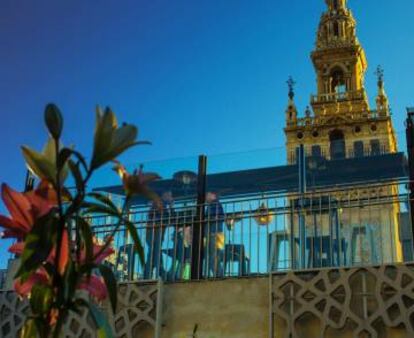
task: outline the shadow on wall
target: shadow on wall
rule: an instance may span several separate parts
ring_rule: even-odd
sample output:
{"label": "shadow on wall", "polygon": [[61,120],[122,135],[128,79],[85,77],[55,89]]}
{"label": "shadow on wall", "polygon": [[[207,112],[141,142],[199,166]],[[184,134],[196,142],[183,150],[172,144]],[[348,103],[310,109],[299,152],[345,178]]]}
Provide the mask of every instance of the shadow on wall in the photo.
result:
{"label": "shadow on wall", "polygon": [[145,338],[152,338],[156,335],[155,334],[154,328],[148,323],[143,321],[139,323],[134,327],[132,336],[134,337]]}

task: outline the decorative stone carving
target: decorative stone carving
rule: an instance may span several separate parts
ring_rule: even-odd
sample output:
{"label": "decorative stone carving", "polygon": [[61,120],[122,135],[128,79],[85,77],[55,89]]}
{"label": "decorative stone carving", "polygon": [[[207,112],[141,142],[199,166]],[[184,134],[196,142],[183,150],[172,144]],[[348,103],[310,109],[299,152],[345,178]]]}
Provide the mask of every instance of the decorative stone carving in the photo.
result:
{"label": "decorative stone carving", "polygon": [[124,283],[119,285],[118,292],[118,307],[116,312],[113,317],[114,331],[117,337],[133,338],[137,336],[133,334],[135,333],[140,325],[144,322],[153,328],[154,332],[154,337],[158,337],[160,333],[160,325],[161,323],[159,314],[161,305],[161,283],[156,284],[152,283],[143,284],[133,283]]}
{"label": "decorative stone carving", "polygon": [[[106,312],[114,331],[116,337],[129,338],[136,337],[133,333],[136,328],[143,323],[152,328],[154,338],[159,338],[161,320],[160,316],[161,312],[161,306],[162,282],[158,283],[123,283],[119,285],[118,292],[118,306],[115,314],[109,309],[107,304],[104,304],[103,311]],[[24,319],[30,310],[27,301],[22,301],[13,291],[0,291],[0,337],[5,338],[17,338],[24,321]],[[67,338],[94,338],[96,335],[93,321],[88,312],[85,308],[80,314],[71,312],[65,323],[62,337]]]}
{"label": "decorative stone carving", "polygon": [[[272,299],[273,337],[299,338],[316,337],[335,337],[376,338],[392,336],[389,332],[399,333],[398,337],[414,337],[414,265],[384,265],[379,267],[368,267],[352,269],[326,269],[317,271],[301,272],[291,272],[284,275],[273,275],[272,280]],[[312,329],[312,333],[303,333],[304,327]]]}

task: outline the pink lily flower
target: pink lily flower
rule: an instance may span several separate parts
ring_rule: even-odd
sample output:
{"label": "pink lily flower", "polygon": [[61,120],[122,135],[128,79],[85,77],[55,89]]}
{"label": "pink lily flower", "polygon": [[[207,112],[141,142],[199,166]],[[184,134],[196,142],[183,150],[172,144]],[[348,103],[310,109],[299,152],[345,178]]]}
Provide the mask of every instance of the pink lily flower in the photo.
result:
{"label": "pink lily flower", "polygon": [[30,275],[26,281],[22,282],[20,278],[14,281],[14,288],[17,294],[21,296],[22,297],[27,297],[30,293],[34,285],[38,284],[42,284],[46,285],[50,283],[50,281],[45,270],[42,268]]}
{"label": "pink lily flower", "polygon": [[[2,198],[10,214],[10,217],[0,215],[0,226],[4,228],[3,237],[15,237],[18,241],[9,247],[9,252],[19,255],[23,253],[25,244],[24,239],[31,230],[36,220],[45,215],[56,206],[57,202],[56,193],[46,181],[42,181],[35,190],[23,193],[17,192],[4,183],[1,188]],[[14,286],[17,293],[23,297],[29,295],[34,284],[41,283],[49,283],[47,273],[42,267],[35,272],[23,283],[21,279],[17,279]],[[58,271],[63,275],[69,259],[69,242],[67,230],[65,231],[62,238],[61,253],[58,266]],[[54,264],[55,248],[49,255],[48,261]]]}
{"label": "pink lily flower", "polygon": [[[56,200],[52,195],[50,186],[49,188],[46,182],[42,182],[36,190],[24,193],[18,192],[12,189],[7,184],[2,184],[1,191],[2,198],[9,212],[11,217],[0,215],[0,224],[5,230],[2,237],[14,237],[21,240],[30,232],[36,219],[48,213],[52,208],[56,206]],[[44,197],[49,197],[48,199]]]}
{"label": "pink lily flower", "polygon": [[130,196],[139,194],[149,199],[154,201],[158,207],[161,207],[162,205],[161,201],[158,195],[151,190],[148,186],[148,184],[161,178],[158,174],[148,172],[144,174],[142,166],[131,174],[127,172],[126,168],[118,161],[114,160],[115,165],[113,169],[119,176],[121,178],[126,194]]}

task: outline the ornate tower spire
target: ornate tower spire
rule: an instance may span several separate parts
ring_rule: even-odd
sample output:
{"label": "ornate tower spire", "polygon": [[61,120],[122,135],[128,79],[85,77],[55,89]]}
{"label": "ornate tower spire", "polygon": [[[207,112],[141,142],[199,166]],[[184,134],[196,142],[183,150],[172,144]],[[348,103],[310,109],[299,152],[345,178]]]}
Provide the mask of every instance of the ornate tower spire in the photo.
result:
{"label": "ornate tower spire", "polygon": [[318,31],[317,44],[317,48],[334,47],[345,44],[352,45],[357,43],[356,36],[356,23],[351,12],[346,5],[346,0],[325,0],[329,9],[325,12],[322,16]]}
{"label": "ornate tower spire", "polygon": [[290,75],[289,77],[286,83],[287,83],[288,87],[288,98],[289,96],[288,105],[286,111],[286,121],[288,125],[291,124],[295,123],[297,120],[297,110],[294,101],[294,94],[295,96],[294,90],[294,86],[296,83]]}
{"label": "ornate tower spire", "polygon": [[330,104],[340,103],[339,113],[344,112],[344,108],[348,109],[350,101],[357,109],[368,110],[368,103],[364,87],[364,77],[367,67],[365,53],[356,36],[356,23],[351,11],[347,7],[346,0],[325,0],[327,5],[327,10],[323,13],[319,24],[315,49],[311,55],[317,76],[317,95],[313,96],[312,105],[316,116],[321,113],[321,106],[324,105],[327,114],[335,111],[329,109]]}

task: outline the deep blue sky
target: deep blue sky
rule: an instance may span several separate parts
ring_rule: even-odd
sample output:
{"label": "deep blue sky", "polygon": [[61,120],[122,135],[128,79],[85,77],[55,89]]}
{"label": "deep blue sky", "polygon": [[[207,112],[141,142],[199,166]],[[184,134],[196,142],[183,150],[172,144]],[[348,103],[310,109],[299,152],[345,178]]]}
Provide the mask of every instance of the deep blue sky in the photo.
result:
{"label": "deep blue sky", "polygon": [[[315,34],[320,15],[325,7],[323,0],[225,0],[196,1],[192,0],[105,0],[95,1],[73,0],[0,0],[0,96],[1,112],[0,135],[2,141],[0,179],[17,188],[22,188],[25,171],[19,149],[20,144],[28,144],[39,149],[44,142],[43,107],[49,101],[57,103],[65,114],[65,143],[75,143],[79,150],[89,152],[92,135],[95,104],[111,105],[121,120],[138,124],[141,138],[153,141],[153,147],[134,149],[123,159],[127,162],[191,156],[201,153],[214,154],[283,146],[284,140],[282,129],[287,98],[286,79],[291,74],[297,81],[296,98],[299,109],[303,111],[315,89],[315,76],[309,57],[315,41]],[[377,64],[382,64],[385,70],[386,87],[394,114],[395,129],[402,132],[405,106],[414,105],[413,77],[414,55],[414,26],[412,22],[413,0],[382,0],[372,1],[350,0],[349,4],[358,22],[358,35],[366,51],[370,67],[367,74],[367,87],[372,103],[376,93],[374,71]],[[0,267],[5,265],[4,256],[0,254]],[[0,252],[4,253],[6,244],[2,242]]]}

